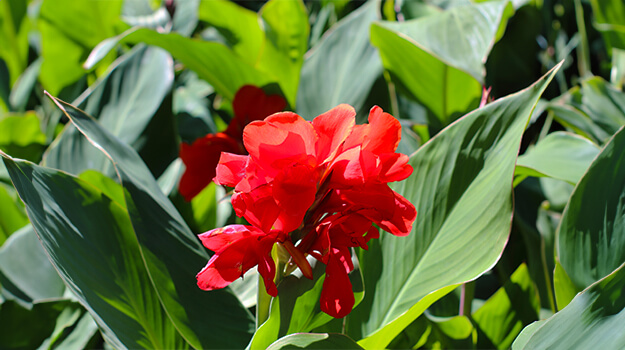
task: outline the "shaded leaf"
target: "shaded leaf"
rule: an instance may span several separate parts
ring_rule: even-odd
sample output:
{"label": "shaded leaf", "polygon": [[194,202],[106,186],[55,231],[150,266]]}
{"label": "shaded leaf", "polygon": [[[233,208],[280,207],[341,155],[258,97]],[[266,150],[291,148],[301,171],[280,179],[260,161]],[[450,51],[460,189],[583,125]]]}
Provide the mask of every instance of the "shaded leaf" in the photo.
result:
{"label": "shaded leaf", "polygon": [[[197,287],[195,276],[206,263],[208,259],[206,252],[167,197],[162,193],[156,181],[137,153],[105,130],[92,118],[80,110],[55,98],[51,97],[55,103],[89,141],[98,146],[112,162],[124,189],[125,200],[140,249],[152,283],[165,310],[170,319],[189,344],[196,348],[217,348],[242,346],[247,343],[252,322],[250,314],[229,290],[221,290],[205,293]],[[209,313],[213,317],[206,317]]]}
{"label": "shaded leaf", "polygon": [[564,211],[556,236],[557,256],[563,268],[579,291],[609,274],[625,261],[625,128],[621,128],[606,145],[577,185]]}
{"label": "shaded leaf", "polygon": [[513,349],[528,349],[577,348],[581,349],[588,348],[615,349],[625,347],[625,333],[622,328],[625,323],[625,293],[625,264],[620,267],[576,296],[565,308],[542,323],[530,325],[532,327],[527,334],[522,333],[519,342],[513,343]]}
{"label": "shaded leaf", "polygon": [[572,184],[576,184],[583,175],[588,167],[599,152],[599,147],[586,139],[575,135],[563,132],[555,132],[549,134],[532,148],[518,158],[515,175],[523,178],[527,176],[547,176],[566,181]]}
{"label": "shaded leaf", "polygon": [[82,304],[88,309],[98,324],[107,342],[117,348],[153,347],[158,348],[182,348],[186,345],[167,317],[149,280],[127,212],[93,187],[81,180],[59,171],[41,167],[29,162],[14,160],[3,154],[4,161],[12,180],[26,207],[36,232],[53,264],[68,287]]}

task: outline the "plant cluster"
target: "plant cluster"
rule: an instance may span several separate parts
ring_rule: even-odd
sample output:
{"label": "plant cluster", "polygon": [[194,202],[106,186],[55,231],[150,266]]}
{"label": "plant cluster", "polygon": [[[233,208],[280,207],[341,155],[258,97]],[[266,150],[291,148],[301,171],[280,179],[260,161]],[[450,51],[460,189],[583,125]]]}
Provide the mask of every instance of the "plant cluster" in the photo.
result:
{"label": "plant cluster", "polygon": [[625,344],[625,62],[625,6],[621,0],[313,0],[232,1],[228,0],[0,0],[0,345],[1,349],[172,349],[247,348],[251,349],[558,348],[624,348]]}

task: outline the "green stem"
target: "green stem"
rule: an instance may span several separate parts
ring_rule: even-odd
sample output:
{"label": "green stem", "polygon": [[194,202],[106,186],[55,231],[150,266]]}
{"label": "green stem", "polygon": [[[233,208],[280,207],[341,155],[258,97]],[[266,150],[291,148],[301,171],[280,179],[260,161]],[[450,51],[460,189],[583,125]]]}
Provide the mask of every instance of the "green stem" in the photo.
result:
{"label": "green stem", "polygon": [[577,51],[578,61],[578,67],[581,77],[584,77],[592,75],[590,64],[590,58],[588,41],[587,34],[585,29],[585,25],[584,14],[582,5],[581,0],[574,0],[576,19],[578,30],[580,37],[580,44]]}

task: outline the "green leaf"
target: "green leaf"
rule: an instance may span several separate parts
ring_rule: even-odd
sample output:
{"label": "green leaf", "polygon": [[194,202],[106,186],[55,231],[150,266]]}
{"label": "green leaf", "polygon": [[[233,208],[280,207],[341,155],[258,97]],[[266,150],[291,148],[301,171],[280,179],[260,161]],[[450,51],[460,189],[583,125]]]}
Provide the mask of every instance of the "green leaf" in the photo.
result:
{"label": "green leaf", "polygon": [[314,333],[301,333],[299,334],[293,334],[282,338],[270,345],[266,350],[295,349],[364,349],[347,336],[342,334]]}
{"label": "green leaf", "polygon": [[15,193],[11,187],[12,195],[9,192],[6,185],[0,185],[0,248],[9,236],[16,231],[28,224],[28,219],[25,214],[23,208],[19,205],[14,197]]}
{"label": "green leaf", "polygon": [[29,112],[22,115],[15,115],[9,114],[4,117],[0,118],[0,149],[17,157],[37,161],[39,160],[45,144],[46,140],[45,134],[42,132],[39,119],[34,112]]}
{"label": "green leaf", "polygon": [[198,240],[191,232],[173,205],[163,193],[138,154],[127,145],[121,142],[103,128],[92,118],[80,110],[55,98],[51,97],[55,103],[89,141],[98,146],[112,162],[124,189],[125,200],[140,249],[152,283],[164,308],[171,321],[190,345],[196,348],[242,347],[248,341],[252,324],[251,315],[228,289],[205,293],[196,286],[195,276],[207,262],[208,256]]}
{"label": "green leaf", "polygon": [[602,33],[608,50],[608,53],[611,54],[613,48],[625,49],[625,4],[619,0],[590,0],[594,17],[594,27]]}
{"label": "green leaf", "polygon": [[40,30],[43,62],[41,68],[40,79],[44,87],[54,94],[58,94],[62,88],[74,82],[85,73],[82,63],[91,49],[95,47],[100,41],[117,34],[116,26],[122,21],[120,19],[122,0],[113,0],[104,2],[96,0],[87,0],[75,3],[71,0],[44,0],[41,6],[38,25]]}
{"label": "green leaf", "polygon": [[566,181],[572,184],[576,184],[583,175],[600,150],[598,146],[586,139],[566,132],[555,132],[549,134],[542,140],[524,154],[518,158],[515,176],[548,176],[557,179]]}
{"label": "green leaf", "polygon": [[621,128],[605,146],[576,187],[563,213],[556,237],[557,256],[564,270],[578,289],[582,289],[609,274],[625,261],[625,128]]}
{"label": "green leaf", "polygon": [[[278,296],[272,299],[269,318],[258,329],[248,347],[252,349],[263,349],[268,347],[271,343],[284,336],[293,333],[308,332],[334,319],[321,311],[319,301],[325,277],[325,264],[317,263],[313,269],[314,280],[310,280],[302,276],[290,275],[283,279],[278,286]],[[362,299],[364,292],[362,278],[357,258],[353,256],[352,261],[354,265],[354,269],[349,275],[355,298],[355,308]]]}
{"label": "green leaf", "polygon": [[88,343],[98,331],[97,325],[88,312],[77,303],[66,306],[57,319],[54,330],[50,337],[43,342],[39,348],[40,350],[49,349],[86,349]]}
{"label": "green leaf", "polygon": [[[47,299],[62,298],[66,289],[59,275],[50,262],[48,255],[43,248],[34,231],[32,225],[28,225],[11,236],[0,250],[0,279],[5,297],[27,304],[36,303]],[[6,296],[7,291],[12,296]]]}
{"label": "green leaf", "polygon": [[307,47],[310,30],[306,8],[302,0],[271,0],[264,5],[259,14],[264,24],[266,38],[262,50],[258,64],[258,68],[276,77],[287,100],[291,106],[295,106],[302,67]]}
{"label": "green leaf", "polygon": [[5,81],[9,88],[14,85],[16,81],[25,69],[28,62],[28,43],[26,37],[31,26],[27,14],[27,2],[22,0],[6,0],[0,6],[0,42],[4,43],[0,47],[0,58],[6,65],[8,75]]}
{"label": "green leaf", "polygon": [[625,292],[625,264],[607,276],[592,285],[574,298],[565,308],[542,323],[533,327],[528,333],[532,334],[523,335],[520,341],[513,344],[513,349],[551,349],[556,348],[571,349],[575,348],[582,349],[619,349],[625,347],[625,334],[622,330],[625,322]]}
{"label": "green leaf", "polygon": [[357,110],[361,109],[375,81],[382,72],[380,59],[374,47],[370,45],[369,38],[365,34],[373,21],[379,19],[378,9],[379,1],[372,0],[351,13],[335,25],[307,55],[302,68],[297,99],[297,113],[309,120],[342,103],[350,104]]}
{"label": "green leaf", "polygon": [[116,37],[110,38],[102,42],[94,49],[85,63],[85,67],[91,67],[106,55],[113,48],[119,43],[143,43],[160,47],[166,50],[188,68],[196,72],[200,78],[204,79],[214,87],[216,91],[230,101],[234,98],[236,91],[242,86],[247,84],[262,86],[275,82],[274,78],[256,69],[237,56],[229,49],[220,43],[195,40],[184,37],[176,33],[161,34],[147,28],[133,28]]}
{"label": "green leaf", "polygon": [[[74,103],[89,114],[97,116],[100,124],[123,142],[132,145],[137,142],[171,88],[174,76],[172,57],[162,49],[140,45],[117,60],[108,74],[80,96]],[[64,170],[73,174],[79,174],[88,169],[95,169],[109,176],[114,176],[115,173],[108,158],[99,150],[93,147],[74,126],[68,125],[62,135],[48,148],[42,164],[46,166]]]}
{"label": "green leaf", "polygon": [[560,310],[567,306],[570,302],[575,296],[579,290],[575,286],[557,259],[556,260],[553,279],[554,288],[554,292],[556,300],[557,307],[559,311]]}
{"label": "green leaf", "polygon": [[600,77],[593,77],[582,81],[580,89],[571,89],[568,96],[569,104],[587,115],[595,126],[602,130],[603,139],[599,140],[602,144],[625,124],[625,93],[615,88]]}
{"label": "green leaf", "polygon": [[[350,329],[367,337],[358,343],[367,348],[383,348],[404,328],[423,312],[422,299],[435,298],[431,303],[458,285],[476,278],[493,267],[499,258],[507,241],[512,217],[512,178],[522,135],[538,99],[555,74],[554,69],[528,89],[499,100],[467,115],[441,132],[418,150],[409,160],[415,172],[407,179],[393,187],[413,203],[418,213],[411,234],[406,237],[396,237],[386,234],[381,235],[379,242],[381,249],[380,255],[365,253],[361,260],[368,293],[363,305],[370,305],[369,309],[361,307],[355,312]],[[367,270],[376,265],[378,270]]]}
{"label": "green leaf", "polygon": [[206,22],[217,29],[217,30],[224,38],[234,53],[249,65],[254,66],[257,62],[260,54],[261,48],[264,44],[265,36],[260,24],[258,16],[256,12],[249,10],[229,0],[217,0],[213,1],[204,1],[200,2],[199,11],[199,19]]}
{"label": "green leaf", "polygon": [[[509,349],[514,340],[524,327],[539,319],[540,301],[526,265],[522,264],[512,275],[509,281],[482,305],[472,316],[478,328],[478,347],[490,347],[494,346],[499,349]],[[486,337],[487,342],[480,342],[482,336]]]}
{"label": "green leaf", "polygon": [[62,311],[71,302],[65,301],[49,301],[37,303],[29,309],[13,301],[5,301],[0,306],[0,348],[5,349],[36,349],[53,331],[55,327],[55,321]]}
{"label": "green leaf", "polygon": [[401,91],[427,107],[431,114],[430,123],[435,130],[440,129],[467,112],[478,106],[481,95],[485,72],[484,63],[496,38],[500,27],[511,14],[512,10],[507,1],[491,1],[486,3],[455,7],[447,11],[414,20],[402,22],[377,22],[371,28],[371,42],[379,49],[385,69],[389,72],[391,78]]}
{"label": "green leaf", "polygon": [[550,103],[547,108],[548,112],[553,112],[554,118],[556,121],[564,126],[569,130],[589,139],[596,143],[601,144],[612,135],[604,130],[593,122],[591,118],[583,112],[576,108],[570,105]]}
{"label": "green leaf", "polygon": [[32,223],[47,253],[69,289],[90,312],[98,324],[106,341],[115,348],[183,348],[187,346],[167,317],[151,284],[127,212],[101,192],[80,179],[59,171],[41,167],[26,161],[15,160],[3,154],[5,165],[20,196],[25,203]]}

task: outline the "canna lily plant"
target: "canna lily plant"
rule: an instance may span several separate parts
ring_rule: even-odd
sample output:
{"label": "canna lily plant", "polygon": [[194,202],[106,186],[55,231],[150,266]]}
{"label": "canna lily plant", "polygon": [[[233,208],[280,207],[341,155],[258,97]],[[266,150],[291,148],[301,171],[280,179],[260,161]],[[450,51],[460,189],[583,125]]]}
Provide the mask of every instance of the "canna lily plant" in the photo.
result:
{"label": "canna lily plant", "polygon": [[0,0],[0,329],[0,349],[387,349],[518,349],[625,348],[625,92],[625,9],[620,1],[481,1],[149,0]]}
{"label": "canna lily plant", "polygon": [[[276,282],[296,264],[305,277],[312,279],[312,269],[305,256],[310,255],[326,265],[324,282],[320,303],[322,312],[341,319],[351,312],[355,301],[348,275],[352,270],[351,248],[358,247],[366,249],[369,240],[379,237],[377,226],[397,236],[406,236],[411,230],[417,212],[410,202],[388,187],[388,183],[405,179],[413,172],[407,156],[395,152],[401,138],[401,126],[395,118],[376,106],[370,110],[368,125],[355,125],[355,111],[350,105],[339,105],[309,122],[293,112],[276,113],[262,120],[250,123],[243,131],[243,140],[248,156],[222,152],[216,171],[215,181],[219,184],[234,188],[231,201],[237,215],[246,219],[252,225],[232,225],[212,230],[199,236],[205,247],[215,252],[204,269],[197,274],[198,286],[206,290],[223,288],[257,264],[269,296],[277,296]],[[276,263],[272,257],[272,248],[276,243],[290,254],[289,264],[277,264],[282,270],[276,271]]]}

